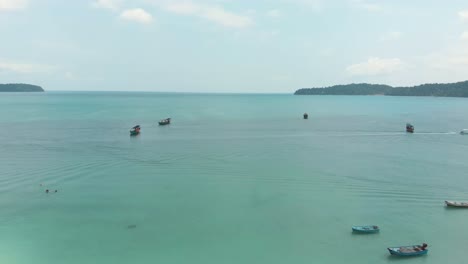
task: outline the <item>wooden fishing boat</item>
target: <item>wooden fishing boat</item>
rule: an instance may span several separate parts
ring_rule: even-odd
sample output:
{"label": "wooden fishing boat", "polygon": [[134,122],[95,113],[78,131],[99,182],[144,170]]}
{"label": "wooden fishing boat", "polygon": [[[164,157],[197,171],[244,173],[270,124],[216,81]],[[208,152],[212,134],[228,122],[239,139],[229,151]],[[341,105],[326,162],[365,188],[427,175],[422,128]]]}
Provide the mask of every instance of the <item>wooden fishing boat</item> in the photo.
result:
{"label": "wooden fishing boat", "polygon": [[139,134],[140,134],[140,129],[142,128],[138,125],[136,126],[134,126],[130,131],[130,136],[135,136]]}
{"label": "wooden fishing boat", "polygon": [[414,133],[414,126],[409,123],[407,123],[406,126],[406,132],[409,133]]}
{"label": "wooden fishing boat", "polygon": [[468,208],[468,202],[463,202],[449,201],[445,201],[446,205],[449,207],[455,207],[464,208]]}
{"label": "wooden fishing boat", "polygon": [[366,226],[352,226],[352,228],[353,232],[364,233],[375,233],[380,231],[379,227],[375,225],[368,225]]}
{"label": "wooden fishing boat", "polygon": [[421,245],[406,246],[394,247],[389,247],[388,250],[389,251],[391,255],[402,256],[417,256],[424,255],[428,253],[427,245],[428,244],[424,243]]}
{"label": "wooden fishing boat", "polygon": [[161,120],[158,122],[160,126],[161,125],[169,125],[171,121],[171,118],[168,118]]}

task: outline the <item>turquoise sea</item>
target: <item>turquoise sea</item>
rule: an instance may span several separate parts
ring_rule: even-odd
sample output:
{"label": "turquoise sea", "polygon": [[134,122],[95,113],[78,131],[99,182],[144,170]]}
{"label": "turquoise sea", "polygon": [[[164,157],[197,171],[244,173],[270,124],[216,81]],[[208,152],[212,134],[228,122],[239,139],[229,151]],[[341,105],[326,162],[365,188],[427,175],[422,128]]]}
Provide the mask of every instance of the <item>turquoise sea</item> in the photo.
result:
{"label": "turquoise sea", "polygon": [[[468,99],[451,98],[355,96],[231,95],[92,92],[48,92],[44,93],[0,93],[0,264],[91,264],[150,263],[251,264],[319,263],[323,264],[400,263],[466,263],[468,242],[468,210],[446,209],[443,200],[468,200],[468,136],[458,135],[459,130],[468,127]],[[388,256],[387,247],[423,243],[429,243],[429,255],[405,260]],[[374,224],[381,226],[381,233],[373,235],[352,235],[351,225]],[[143,126],[141,135],[130,138],[128,129],[137,124]],[[158,127],[157,120],[172,116],[171,126]],[[406,121],[415,125],[416,134],[405,134],[404,129]],[[301,119],[304,112],[309,112],[309,120]],[[46,189],[59,191],[46,194]]]}

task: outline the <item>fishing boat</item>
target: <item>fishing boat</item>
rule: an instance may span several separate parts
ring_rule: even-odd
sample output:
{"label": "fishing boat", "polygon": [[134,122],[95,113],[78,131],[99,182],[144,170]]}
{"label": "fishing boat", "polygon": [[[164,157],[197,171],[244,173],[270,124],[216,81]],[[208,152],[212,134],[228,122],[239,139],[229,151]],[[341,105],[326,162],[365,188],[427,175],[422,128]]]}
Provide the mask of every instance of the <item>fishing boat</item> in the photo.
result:
{"label": "fishing boat", "polygon": [[468,129],[464,129],[459,133],[462,135],[468,135]]}
{"label": "fishing boat", "polygon": [[308,114],[306,113],[303,114],[303,119],[308,119]]}
{"label": "fishing boat", "polygon": [[455,207],[464,208],[468,208],[468,202],[463,202],[449,201],[445,201],[446,205],[449,207]]}
{"label": "fishing boat", "polygon": [[427,245],[428,244],[424,243],[421,245],[406,246],[394,247],[389,247],[388,250],[389,251],[391,255],[402,256],[417,256],[424,255],[428,253]]}
{"label": "fishing boat", "polygon": [[367,226],[352,226],[352,228],[353,232],[364,233],[374,233],[379,232],[379,227],[375,225],[369,225]]}
{"label": "fishing boat", "polygon": [[136,135],[140,134],[140,125],[137,125],[133,127],[130,131],[130,135],[132,136],[136,136]]}
{"label": "fishing boat", "polygon": [[406,126],[406,132],[409,133],[414,133],[414,126],[409,123],[407,123]]}
{"label": "fishing boat", "polygon": [[158,122],[160,126],[161,125],[166,125],[170,124],[171,118],[168,118],[161,120]]}

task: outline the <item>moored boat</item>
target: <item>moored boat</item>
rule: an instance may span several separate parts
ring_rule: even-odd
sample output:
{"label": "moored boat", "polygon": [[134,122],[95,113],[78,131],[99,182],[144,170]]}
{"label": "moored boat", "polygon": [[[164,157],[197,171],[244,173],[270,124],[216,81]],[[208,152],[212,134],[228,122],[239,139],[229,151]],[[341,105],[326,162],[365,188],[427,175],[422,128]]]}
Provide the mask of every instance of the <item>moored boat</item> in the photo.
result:
{"label": "moored boat", "polygon": [[395,247],[391,247],[387,248],[391,255],[402,256],[417,256],[424,255],[428,253],[427,245],[428,244],[424,243],[421,245],[405,246]]}
{"label": "moored boat", "polygon": [[468,129],[464,129],[459,133],[462,135],[468,135]]}
{"label": "moored boat", "polygon": [[171,120],[171,118],[167,118],[162,120],[161,120],[158,122],[160,126],[161,125],[166,125],[170,124]]}
{"label": "moored boat", "polygon": [[375,233],[380,231],[379,227],[375,225],[368,225],[366,226],[352,226],[352,228],[353,232],[366,233]]}
{"label": "moored boat", "polygon": [[140,125],[138,125],[134,126],[130,131],[130,135],[132,136],[135,136],[139,134],[140,132]]}
{"label": "moored boat", "polygon": [[468,208],[468,202],[463,202],[449,201],[445,201],[446,205],[449,207],[455,207],[464,208]]}
{"label": "moored boat", "polygon": [[407,123],[406,126],[406,132],[409,133],[414,133],[414,126],[409,123]]}

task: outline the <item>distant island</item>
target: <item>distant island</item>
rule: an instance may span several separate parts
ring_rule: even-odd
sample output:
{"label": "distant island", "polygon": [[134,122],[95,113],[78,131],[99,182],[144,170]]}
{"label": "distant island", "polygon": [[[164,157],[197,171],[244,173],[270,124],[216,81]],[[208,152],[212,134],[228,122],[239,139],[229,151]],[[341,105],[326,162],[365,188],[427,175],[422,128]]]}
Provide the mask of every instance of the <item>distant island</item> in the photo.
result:
{"label": "distant island", "polygon": [[298,95],[375,95],[398,96],[423,96],[446,97],[468,97],[468,81],[453,83],[445,84],[426,84],[409,87],[394,87],[387,85],[370,84],[364,83],[358,84],[338,85],[322,88],[303,88],[298,90],[293,94]]}
{"label": "distant island", "polygon": [[35,85],[27,84],[23,84],[17,83],[19,84],[0,84],[0,92],[44,92],[43,88],[39,86]]}

